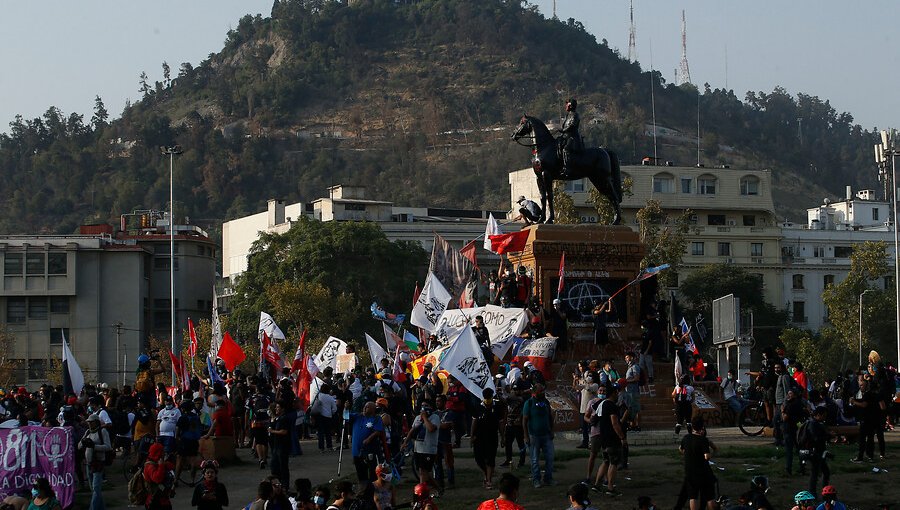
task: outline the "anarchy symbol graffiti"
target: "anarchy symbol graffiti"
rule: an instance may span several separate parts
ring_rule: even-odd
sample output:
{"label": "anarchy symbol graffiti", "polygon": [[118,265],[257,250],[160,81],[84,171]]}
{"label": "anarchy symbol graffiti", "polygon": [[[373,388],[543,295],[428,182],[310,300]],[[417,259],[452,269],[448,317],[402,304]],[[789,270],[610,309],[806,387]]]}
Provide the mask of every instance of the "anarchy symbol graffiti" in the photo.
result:
{"label": "anarchy symbol graffiti", "polygon": [[592,311],[595,306],[605,301],[609,298],[609,293],[602,287],[596,283],[588,281],[582,281],[570,286],[567,285],[565,291],[561,300],[567,307],[575,317],[569,317],[575,321],[588,321],[592,320]]}

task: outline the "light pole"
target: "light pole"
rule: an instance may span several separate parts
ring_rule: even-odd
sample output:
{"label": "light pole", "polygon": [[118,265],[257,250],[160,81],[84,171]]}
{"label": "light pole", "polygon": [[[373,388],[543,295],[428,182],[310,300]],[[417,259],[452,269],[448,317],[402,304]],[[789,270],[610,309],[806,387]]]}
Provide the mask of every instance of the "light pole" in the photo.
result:
{"label": "light pole", "polygon": [[[174,281],[175,260],[174,259],[174,193],[173,189],[174,161],[174,155],[179,154],[183,152],[180,146],[176,145],[171,147],[162,147],[160,148],[163,155],[169,155],[170,163],[169,216],[170,250],[170,317],[171,321],[170,328],[170,350],[174,355],[175,345],[175,304]],[[172,384],[175,385],[175,368],[173,365],[172,370]]]}
{"label": "light pole", "polygon": [[898,362],[900,362],[900,258],[900,236],[898,236],[898,226],[896,165],[895,161],[898,151],[894,144],[896,137],[894,129],[886,130],[881,131],[881,144],[875,144],[875,158],[881,174],[886,176],[888,157],[890,157],[891,170],[892,204],[892,215],[891,220],[894,237],[894,254],[895,276],[894,280],[895,290],[896,333]]}
{"label": "light pole", "polygon": [[116,330],[116,356],[117,374],[114,380],[116,380],[121,373],[123,380],[123,387],[124,385],[124,371],[120,369],[120,360],[122,360],[119,349],[121,344],[120,342],[121,328],[123,327],[123,323],[120,321],[112,325]]}
{"label": "light pole", "polygon": [[863,296],[874,289],[865,289],[859,296],[859,357],[859,365],[857,366],[862,366],[862,360],[863,352],[862,348],[863,332]]}

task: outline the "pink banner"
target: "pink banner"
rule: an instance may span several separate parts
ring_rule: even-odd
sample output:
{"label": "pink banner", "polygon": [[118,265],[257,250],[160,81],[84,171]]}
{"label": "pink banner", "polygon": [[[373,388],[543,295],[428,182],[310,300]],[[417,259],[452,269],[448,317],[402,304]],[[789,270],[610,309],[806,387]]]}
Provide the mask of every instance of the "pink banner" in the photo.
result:
{"label": "pink banner", "polygon": [[13,429],[0,429],[0,499],[10,495],[30,494],[30,490],[36,478],[41,477],[47,478],[64,508],[73,505],[76,481],[75,468],[75,449],[72,427],[47,428],[36,426],[28,426]]}

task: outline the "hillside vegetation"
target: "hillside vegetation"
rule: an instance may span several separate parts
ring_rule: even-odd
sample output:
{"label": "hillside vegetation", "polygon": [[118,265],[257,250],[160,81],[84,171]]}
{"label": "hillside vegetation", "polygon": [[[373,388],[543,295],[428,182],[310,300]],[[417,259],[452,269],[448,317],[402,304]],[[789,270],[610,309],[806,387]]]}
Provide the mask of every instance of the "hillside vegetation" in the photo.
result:
{"label": "hillside vegetation", "polygon": [[[269,18],[245,16],[227,36],[222,50],[198,64],[163,65],[161,81],[152,81],[145,72],[136,82],[143,97],[126,108],[121,118],[110,120],[100,97],[91,120],[50,107],[40,119],[14,118],[7,133],[0,135],[0,165],[6,177],[0,181],[0,233],[70,232],[86,221],[107,221],[135,208],[167,207],[168,165],[158,147],[179,144],[185,151],[175,162],[176,209],[194,221],[214,226],[223,220],[260,210],[268,197],[305,200],[322,196],[327,186],[339,183],[368,184],[370,196],[402,204],[483,208],[507,208],[507,171],[528,165],[528,151],[510,142],[508,134],[523,112],[546,119],[557,117],[566,95],[578,97],[587,141],[615,149],[626,165],[652,153],[650,87],[654,80],[657,123],[683,134],[660,139],[659,156],[688,166],[696,162],[697,87],[677,87],[625,60],[603,40],[598,41],[576,20],[547,19],[525,2],[510,0],[359,0],[349,4],[322,0],[278,0]],[[748,92],[742,100],[732,91],[700,86],[703,161],[707,166],[722,165],[772,169],[779,189],[775,199],[781,215],[795,216],[828,194],[842,196],[844,184],[875,187],[870,154],[875,135],[855,124],[850,114],[836,112],[826,100],[777,88],[770,92]],[[797,119],[802,117],[803,145],[798,140]]]}

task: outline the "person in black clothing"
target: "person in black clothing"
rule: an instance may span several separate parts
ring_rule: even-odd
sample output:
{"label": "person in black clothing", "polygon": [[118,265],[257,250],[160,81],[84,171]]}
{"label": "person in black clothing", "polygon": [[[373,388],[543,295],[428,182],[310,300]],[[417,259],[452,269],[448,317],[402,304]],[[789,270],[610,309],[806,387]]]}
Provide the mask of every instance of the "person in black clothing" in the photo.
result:
{"label": "person in black clothing", "polygon": [[826,444],[828,437],[828,433],[823,423],[827,415],[827,409],[823,407],[817,407],[813,412],[812,417],[808,419],[807,432],[810,442],[810,456],[809,460],[810,468],[810,476],[808,489],[811,493],[816,494],[816,487],[818,478],[821,472],[823,482],[823,486],[829,485],[830,481],[830,470],[827,463],[829,454],[826,450]]}
{"label": "person in black clothing", "polygon": [[750,491],[747,493],[748,505],[755,510],[776,510],[767,499],[766,494],[769,489],[768,477],[761,475],[757,475],[752,478]]}
{"label": "person in black clothing", "polygon": [[512,306],[516,300],[517,294],[517,287],[516,278],[511,268],[507,268],[501,281],[500,292],[500,298],[501,306],[507,307]]}
{"label": "person in black clothing", "polygon": [[[851,398],[851,404],[855,410],[854,414],[859,422],[859,448],[857,457],[851,460],[857,463],[862,462],[864,453],[870,462],[874,460],[874,445],[876,433],[881,432],[883,438],[884,417],[882,408],[884,404],[877,391],[873,390],[870,381],[863,376],[859,381],[859,391],[855,397]],[[885,453],[883,439],[879,444],[881,457],[883,460]]]}
{"label": "person in black clothing", "polygon": [[501,280],[498,274],[497,270],[491,270],[488,277],[488,288],[489,292],[488,299],[488,304],[499,305],[500,303],[500,298]]}
{"label": "person in black clothing", "polygon": [[292,424],[289,420],[284,403],[279,401],[275,405],[275,413],[274,418],[270,423],[268,431],[270,439],[271,451],[271,471],[272,475],[278,477],[284,487],[290,483],[289,464],[289,456],[291,452],[291,442],[290,429]]}
{"label": "person in black clothing", "polygon": [[217,477],[218,471],[218,463],[214,460],[206,460],[201,465],[201,469],[203,473],[203,480],[195,485],[191,502],[191,506],[195,506],[200,510],[221,510],[229,504],[228,494],[225,485],[218,481]]}
{"label": "person in black clothing", "polygon": [[608,300],[599,302],[592,311],[594,331],[594,344],[599,347],[602,354],[609,341],[609,334],[607,324],[609,321],[609,315],[612,310],[612,301]]}
{"label": "person in black clothing", "polygon": [[[623,456],[623,448],[627,443],[625,429],[621,424],[619,418],[619,410],[616,404],[619,387],[615,384],[609,384],[606,389],[607,398],[602,400],[597,407],[591,419],[600,431],[599,439],[603,462],[600,466],[596,475],[594,488],[598,491],[602,490],[605,495],[617,496],[622,494],[615,487],[614,483],[618,467],[622,462]],[[604,490],[600,485],[600,480],[607,479],[607,485]]]}
{"label": "person in black clothing", "polygon": [[[792,476],[792,468],[795,450],[799,454],[799,446],[797,443],[797,438],[798,424],[805,420],[807,417],[806,409],[801,398],[792,391],[789,391],[780,411],[782,416],[782,428],[785,451],[785,470],[788,476]],[[803,466],[801,463],[801,473],[803,473]]]}
{"label": "person in black clothing", "polygon": [[691,423],[691,434],[687,435],[682,439],[679,449],[684,458],[684,469],[685,475],[682,490],[683,494],[690,502],[690,510],[699,510],[704,503],[709,510],[713,510],[715,506],[715,491],[716,479],[709,464],[709,460],[717,448],[706,436],[705,424],[702,416],[698,415],[694,417]]}
{"label": "person in black clothing", "polygon": [[552,308],[548,313],[550,321],[550,334],[558,339],[556,352],[566,351],[568,347],[568,330],[567,315],[563,309],[564,308],[559,298],[552,300]]}
{"label": "person in black clothing", "polygon": [[475,324],[472,329],[484,357],[489,366],[493,364],[493,354],[491,350],[491,341],[489,332],[484,323],[482,315],[475,316]]}
{"label": "person in black clothing", "polygon": [[483,401],[475,410],[471,427],[471,439],[474,452],[475,461],[484,474],[484,487],[492,490],[496,454],[498,449],[500,424],[503,416],[503,410],[501,406],[495,406],[494,397],[494,391],[487,387],[483,392]]}
{"label": "person in black clothing", "polygon": [[561,179],[566,179],[571,168],[572,162],[572,153],[581,149],[581,140],[579,132],[580,121],[580,117],[577,112],[577,100],[574,98],[570,98],[565,105],[566,112],[566,117],[559,131],[561,135],[559,138],[560,147],[562,152],[562,167],[560,173]]}
{"label": "person in black clothing", "polygon": [[525,464],[526,452],[524,440],[524,433],[521,418],[524,400],[521,394],[521,390],[524,385],[520,380],[510,386],[504,400],[505,408],[506,406],[504,419],[505,423],[504,438],[504,443],[506,458],[501,467],[511,466],[513,457],[513,453],[512,446],[515,441],[519,450],[519,459],[518,466],[521,467]]}

